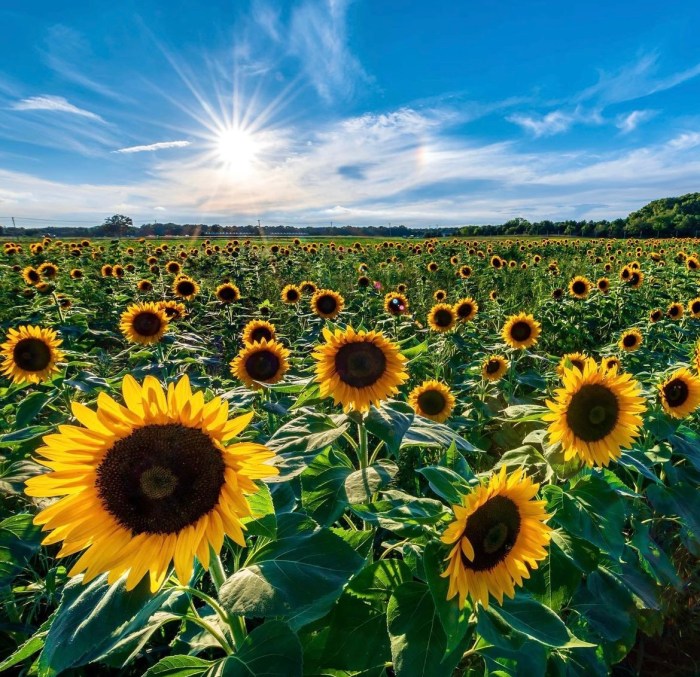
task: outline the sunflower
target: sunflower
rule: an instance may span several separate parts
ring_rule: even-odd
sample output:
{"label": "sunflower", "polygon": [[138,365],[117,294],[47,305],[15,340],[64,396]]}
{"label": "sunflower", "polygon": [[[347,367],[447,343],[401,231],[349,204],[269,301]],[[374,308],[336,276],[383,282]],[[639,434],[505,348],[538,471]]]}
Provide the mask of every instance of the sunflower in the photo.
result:
{"label": "sunflower", "polygon": [[137,287],[139,291],[144,292],[149,292],[153,290],[153,285],[151,281],[146,279],[142,279],[137,283]]}
{"label": "sunflower", "polygon": [[274,325],[264,320],[250,320],[243,329],[242,338],[244,344],[248,344],[260,342],[264,339],[268,341],[272,341],[276,340],[276,329]]}
{"label": "sunflower", "polygon": [[627,352],[631,352],[635,351],[641,347],[643,340],[641,332],[637,329],[633,329],[623,332],[618,343],[619,348]]}
{"label": "sunflower", "polygon": [[557,288],[552,291],[551,295],[554,300],[559,301],[563,298],[564,294],[564,290],[560,288]]}
{"label": "sunflower", "polygon": [[481,370],[482,377],[486,380],[494,382],[500,380],[505,374],[509,366],[508,360],[500,354],[488,356],[482,363]]}
{"label": "sunflower", "polygon": [[313,282],[309,280],[306,280],[301,282],[298,286],[302,293],[312,295],[317,291],[317,285]]}
{"label": "sunflower", "polygon": [[456,314],[452,306],[448,304],[440,303],[432,307],[427,318],[428,324],[433,331],[443,333],[449,331],[455,326],[456,320]]}
{"label": "sunflower", "polygon": [[455,405],[455,398],[452,394],[448,386],[434,380],[427,380],[412,390],[409,396],[408,401],[417,414],[424,417],[441,423],[448,419]]}
{"label": "sunflower", "polygon": [[580,276],[576,276],[571,281],[568,288],[571,295],[578,299],[584,299],[589,295],[591,288],[591,282],[586,277]]}
{"label": "sunflower", "polygon": [[649,318],[652,323],[658,322],[663,317],[663,313],[662,310],[657,308],[657,309],[652,310],[649,315]]}
{"label": "sunflower", "polygon": [[58,272],[58,267],[54,264],[50,262],[45,262],[38,267],[38,271],[41,276],[46,279],[53,279],[57,276]]}
{"label": "sunflower", "polygon": [[598,366],[593,359],[588,359],[583,370],[573,369],[567,371],[563,378],[563,387],[556,390],[557,395],[555,401],[545,401],[550,410],[543,418],[551,423],[548,429],[551,444],[561,441],[566,461],[578,457],[590,466],[597,465],[607,466],[611,460],[619,458],[622,447],[628,447],[638,435],[642,422],[642,414],[646,408],[639,384],[628,374],[619,374],[616,368],[608,370]]}
{"label": "sunflower", "polygon": [[181,319],[183,317],[187,314],[187,310],[184,304],[170,300],[168,301],[161,301],[157,303],[158,307],[162,309],[169,321]]}
{"label": "sunflower", "polygon": [[168,327],[169,320],[164,310],[159,304],[149,302],[132,304],[122,313],[120,321],[120,329],[129,342],[145,345],[157,343],[161,340]]}
{"label": "sunflower", "polygon": [[580,370],[584,368],[586,359],[588,359],[586,355],[578,352],[564,354],[560,360],[556,370],[558,375],[563,377],[568,369],[576,368]]}
{"label": "sunflower", "polygon": [[615,369],[620,370],[622,365],[620,359],[615,356],[604,357],[601,361],[601,368],[605,371]]}
{"label": "sunflower", "polygon": [[240,299],[240,290],[235,284],[229,283],[225,283],[218,286],[215,292],[217,299],[221,302],[227,304],[235,302]]}
{"label": "sunflower", "polygon": [[286,304],[292,305],[298,303],[301,298],[301,292],[299,288],[295,285],[289,284],[284,287],[281,293],[281,300]]}
{"label": "sunflower", "polygon": [[454,304],[453,309],[459,321],[464,322],[471,321],[477,314],[479,307],[475,300],[470,297],[466,297],[459,300]]}
{"label": "sunflower", "polygon": [[688,312],[692,317],[696,318],[700,318],[700,297],[698,297],[688,302]]}
{"label": "sunflower", "polygon": [[310,303],[312,311],[321,318],[330,319],[334,319],[339,315],[343,308],[345,302],[343,297],[335,291],[328,289],[320,289],[315,292],[312,297]]}
{"label": "sunflower", "polygon": [[684,313],[684,308],[682,304],[677,302],[673,302],[668,306],[667,313],[672,320],[676,321],[681,319]]}
{"label": "sunflower", "polygon": [[198,283],[191,278],[183,275],[175,279],[172,289],[176,296],[189,300],[193,299],[200,290]]}
{"label": "sunflower", "polygon": [[439,268],[438,264],[434,262],[430,262],[427,266],[427,270],[430,272],[436,272],[440,269]]}
{"label": "sunflower", "polygon": [[458,270],[458,274],[460,278],[464,279],[468,279],[472,274],[472,269],[471,267],[467,265],[462,265]]}
{"label": "sunflower", "polygon": [[82,426],[60,425],[60,433],[44,436],[45,445],[38,450],[39,462],[52,471],[27,480],[26,494],[41,498],[61,496],[59,500],[40,512],[33,521],[50,532],[42,542],[47,545],[63,541],[58,557],[65,557],[84,550],[69,573],[70,577],[84,572],[83,585],[106,571],[110,585],[128,572],[125,589],[131,590],[148,574],[152,593],[162,585],[173,562],[178,581],[186,585],[192,574],[195,555],[205,569],[209,567],[211,550],[218,556],[226,536],[245,548],[242,519],[252,515],[246,496],[259,491],[254,481],[278,474],[277,469],[268,464],[275,454],[265,447],[251,442],[227,444],[251,422],[252,413],[229,420],[227,403],[216,397],[205,405],[202,391],[192,393],[187,375],[164,391],[155,377],[147,376],[141,385],[128,374],[121,382],[125,407],[104,393],[99,393],[96,412],[75,401],[72,411]]}
{"label": "sunflower", "polygon": [[664,410],[671,416],[675,418],[683,418],[693,413],[700,405],[700,379],[685,367],[676,371],[666,380],[658,386],[660,399]]}
{"label": "sunflower", "polygon": [[6,342],[0,345],[0,355],[5,359],[0,366],[0,373],[9,378],[15,383],[37,383],[48,380],[58,370],[56,363],[64,360],[64,354],[58,349],[62,342],[54,330],[37,326],[23,325],[16,329],[10,328],[6,337]]}
{"label": "sunflower", "polygon": [[447,293],[445,290],[439,289],[433,293],[433,298],[436,302],[440,302],[444,301],[447,297]]}
{"label": "sunflower", "polygon": [[166,271],[171,274],[176,275],[180,273],[181,269],[181,265],[179,262],[171,260],[172,261],[167,262],[165,266]]}
{"label": "sunflower", "polygon": [[358,277],[357,282],[358,287],[362,288],[366,288],[370,286],[371,284],[371,280],[366,276],[362,276]]}
{"label": "sunflower", "polygon": [[406,358],[400,353],[397,345],[386,339],[381,332],[356,331],[350,326],[344,332],[337,328],[334,333],[327,328],[322,329],[326,343],[318,346],[313,355],[316,361],[316,379],[320,384],[320,393],[322,397],[332,396],[335,404],[341,404],[345,410],[353,409],[363,412],[368,411],[371,403],[378,406],[381,401],[399,392],[397,388],[407,380],[408,375],[405,369]]}
{"label": "sunflower", "polygon": [[537,343],[538,338],[541,332],[541,325],[534,318],[531,314],[519,313],[521,314],[510,316],[507,320],[502,331],[502,338],[510,347],[522,349],[528,348]]}
{"label": "sunflower", "polygon": [[388,314],[396,316],[407,313],[409,306],[409,302],[407,298],[404,294],[397,292],[391,292],[386,295],[384,301],[384,309]]}
{"label": "sunflower", "polygon": [[610,280],[606,277],[602,277],[597,280],[597,287],[600,292],[604,294],[608,293],[610,286]]}
{"label": "sunflower", "polygon": [[26,284],[31,285],[37,284],[41,279],[40,273],[35,269],[31,266],[26,266],[22,271],[22,276],[26,283]]}
{"label": "sunflower", "polygon": [[642,271],[637,270],[633,270],[630,275],[626,281],[627,285],[633,289],[638,289],[642,284],[644,279],[644,275]]}
{"label": "sunflower", "polygon": [[546,502],[533,500],[539,488],[521,469],[506,476],[506,467],[502,466],[500,473],[492,475],[488,484],[482,484],[463,497],[461,505],[452,505],[455,518],[441,537],[442,543],[453,546],[447,558],[449,563],[441,576],[449,579],[448,600],[458,595],[459,608],[464,608],[468,596],[488,608],[491,595],[502,605],[504,594],[512,599],[515,593],[515,586],[521,587],[523,579],[530,576],[529,568],[536,569],[539,561],[546,558],[551,529],[546,523],[550,516],[545,510]]}
{"label": "sunflower", "polygon": [[267,341],[264,337],[261,341],[245,345],[231,362],[231,372],[249,388],[260,388],[262,384],[273,384],[280,381],[289,368],[288,358],[290,353],[283,345],[274,340]]}

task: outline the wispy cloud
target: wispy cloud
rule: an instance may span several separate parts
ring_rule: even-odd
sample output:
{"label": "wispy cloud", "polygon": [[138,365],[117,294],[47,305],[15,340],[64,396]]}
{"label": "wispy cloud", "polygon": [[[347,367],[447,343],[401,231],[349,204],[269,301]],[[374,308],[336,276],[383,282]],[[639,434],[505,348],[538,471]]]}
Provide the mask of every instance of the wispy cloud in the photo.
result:
{"label": "wispy cloud", "polygon": [[61,96],[43,95],[26,98],[12,103],[10,106],[13,110],[28,111],[52,111],[73,114],[95,120],[104,123],[105,121],[102,117],[90,111],[77,107]]}
{"label": "wispy cloud", "polygon": [[555,110],[543,115],[515,113],[506,117],[508,121],[518,125],[531,133],[536,137],[550,136],[566,132],[575,124],[601,125],[605,122],[600,111],[596,110],[585,111],[580,107],[568,111],[563,109]]}
{"label": "wispy cloud", "polygon": [[112,151],[114,153],[121,153],[125,154],[145,152],[151,152],[164,149],[186,147],[192,144],[187,140],[177,140],[175,141],[159,142],[151,144],[127,147]]}
{"label": "wispy cloud", "polygon": [[635,110],[630,113],[622,115],[617,117],[616,125],[624,135],[635,130],[638,126],[656,115],[656,111],[652,110]]}

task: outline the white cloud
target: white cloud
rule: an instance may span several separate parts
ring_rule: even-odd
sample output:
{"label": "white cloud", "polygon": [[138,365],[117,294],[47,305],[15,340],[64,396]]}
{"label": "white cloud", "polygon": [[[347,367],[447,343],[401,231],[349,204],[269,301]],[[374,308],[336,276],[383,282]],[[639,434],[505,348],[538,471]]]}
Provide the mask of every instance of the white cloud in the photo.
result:
{"label": "white cloud", "polygon": [[617,117],[616,125],[624,135],[633,131],[639,126],[639,125],[653,117],[656,113],[656,111],[650,110],[635,110],[628,114],[622,115]]}
{"label": "white cloud", "polygon": [[94,113],[76,106],[67,101],[64,97],[48,95],[44,95],[26,98],[11,104],[11,108],[15,110],[28,111],[35,110],[64,112],[96,120],[105,123],[104,119],[98,115]]}
{"label": "white cloud", "polygon": [[164,149],[186,147],[192,143],[186,140],[178,140],[176,141],[159,142],[147,145],[140,145],[127,147],[112,151],[114,153],[118,153],[127,154],[143,152],[151,152]]}
{"label": "white cloud", "polygon": [[566,132],[575,124],[601,125],[605,122],[599,110],[586,111],[578,106],[575,110],[567,111],[563,109],[552,111],[544,115],[529,115],[517,113],[506,117],[508,121],[518,125],[530,132],[536,137],[550,136]]}

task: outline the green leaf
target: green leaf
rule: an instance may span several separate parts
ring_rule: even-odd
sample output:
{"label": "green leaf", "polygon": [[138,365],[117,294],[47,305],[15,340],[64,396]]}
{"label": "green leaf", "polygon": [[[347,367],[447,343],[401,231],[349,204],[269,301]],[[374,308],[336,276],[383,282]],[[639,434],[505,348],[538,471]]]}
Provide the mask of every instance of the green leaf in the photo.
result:
{"label": "green leaf", "polygon": [[451,504],[461,504],[462,496],[470,491],[470,486],[467,480],[448,468],[441,466],[429,466],[416,470],[427,479],[431,490],[438,496]]}
{"label": "green leaf", "polygon": [[526,405],[513,405],[506,408],[502,411],[502,418],[517,422],[535,421],[540,420],[545,413],[547,413],[548,409],[540,405],[534,405],[528,404]]}
{"label": "green leaf", "polygon": [[231,613],[253,618],[276,616],[287,620],[294,630],[326,614],[352,575],[362,567],[364,559],[340,538],[327,529],[300,532],[295,529],[287,536],[285,532],[286,523],[292,515],[280,515],[278,521],[278,540],[264,546],[255,552],[248,565],[235,572],[221,587],[219,594],[223,606]]}
{"label": "green leaf", "polygon": [[426,529],[423,525],[435,524],[441,519],[445,510],[445,506],[437,500],[422,498],[417,498],[399,491],[385,491],[381,500],[365,504],[352,505],[351,510],[364,520],[377,525],[401,535],[414,536],[423,535]]}
{"label": "green leaf", "polygon": [[41,538],[41,529],[33,524],[33,515],[25,514],[17,514],[3,520],[0,524],[0,587],[11,584],[13,580],[24,568],[40,547]]}
{"label": "green leaf", "polygon": [[466,643],[460,644],[453,652],[446,655],[447,639],[435,607],[431,593],[425,584],[417,582],[407,582],[398,587],[390,598],[387,610],[387,620],[394,666],[397,677],[444,677],[452,674],[460,659]]}
{"label": "green leaf", "polygon": [[345,488],[346,479],[353,473],[354,467],[349,458],[342,452],[328,448],[315,457],[301,475],[302,497],[302,505],[309,515],[323,526],[329,526],[340,518],[348,504]]}
{"label": "green leaf", "polygon": [[394,464],[388,461],[380,460],[379,462],[364,469],[354,471],[345,479],[345,492],[348,502],[353,504],[369,502],[374,494],[389,484],[398,471],[398,467]]}
{"label": "green leaf", "polygon": [[415,413],[412,407],[404,402],[391,400],[381,404],[380,408],[372,407],[365,419],[365,424],[369,433],[384,441],[390,454],[394,455],[398,454],[404,435],[414,421]]}
{"label": "green leaf", "polygon": [[50,677],[70,668],[84,665],[100,659],[117,646],[122,639],[146,626],[154,613],[173,595],[183,595],[169,590],[162,590],[154,595],[150,594],[148,576],[144,578],[135,589],[129,592],[125,590],[125,576],[113,585],[107,585],[107,575],[101,575],[87,585],[82,585],[82,576],[74,578],[66,584],[61,602],[46,639],[44,648],[39,658],[39,677]]}
{"label": "green leaf", "polygon": [[269,620],[255,629],[245,639],[234,655],[228,657],[211,667],[207,677],[302,677],[302,647],[295,633],[285,623],[275,620]]}
{"label": "green leaf", "polygon": [[214,662],[201,659],[193,656],[181,655],[177,655],[164,658],[145,672],[143,677],[193,677],[204,674]]}
{"label": "green leaf", "polygon": [[480,451],[463,438],[457,433],[447,426],[421,417],[416,417],[404,436],[400,446],[401,449],[411,446],[421,446],[426,447],[449,448],[453,443],[460,452],[473,452]]}
{"label": "green leaf", "polygon": [[14,445],[35,439],[43,435],[51,430],[51,426],[42,426],[34,425],[1,435],[0,436],[0,445]]}
{"label": "green leaf", "polygon": [[647,496],[657,512],[667,516],[677,515],[696,541],[700,541],[700,494],[697,487],[680,483],[667,487],[652,485],[647,488]]}
{"label": "green leaf", "polygon": [[43,648],[46,636],[55,616],[51,615],[29,639],[22,644],[9,656],[0,663],[0,673],[8,669],[17,665],[32,656]]}
{"label": "green leaf", "polygon": [[480,609],[479,613],[486,613],[497,617],[518,632],[533,640],[550,647],[563,647],[569,642],[570,636],[566,626],[556,613],[539,602],[522,593],[518,593],[512,600],[506,597],[502,606],[490,605],[488,609]]}
{"label": "green leaf", "polygon": [[22,428],[27,427],[39,413],[54,397],[48,393],[39,391],[31,394],[24,399],[18,406],[15,421],[15,427]]}
{"label": "green leaf", "polygon": [[248,533],[269,538],[275,538],[276,534],[276,518],[272,496],[268,487],[265,483],[259,481],[255,483],[259,488],[257,493],[247,496],[247,498],[253,516],[244,518],[242,522],[247,528]]}

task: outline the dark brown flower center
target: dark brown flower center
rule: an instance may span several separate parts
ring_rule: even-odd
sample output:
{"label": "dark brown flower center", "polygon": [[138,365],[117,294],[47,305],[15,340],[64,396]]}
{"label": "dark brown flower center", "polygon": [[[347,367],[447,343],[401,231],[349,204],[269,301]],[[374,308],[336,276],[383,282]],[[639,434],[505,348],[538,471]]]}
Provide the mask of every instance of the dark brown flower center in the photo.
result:
{"label": "dark brown flower center", "polygon": [[381,349],[373,343],[368,341],[363,341],[345,344],[335,354],[335,368],[341,380],[349,386],[360,388],[371,386],[383,376],[386,370],[386,357]]}
{"label": "dark brown flower center", "polygon": [[428,415],[434,416],[443,413],[446,407],[447,403],[445,396],[439,390],[427,390],[418,396],[417,401],[421,411]]}
{"label": "dark brown flower center", "polygon": [[471,316],[473,312],[473,304],[466,302],[459,304],[457,311],[457,315],[461,318],[467,318]]}
{"label": "dark brown flower center", "polygon": [[618,420],[619,412],[619,404],[616,395],[608,388],[599,384],[588,384],[583,386],[572,398],[566,413],[567,425],[579,439],[588,442],[595,442],[603,439],[614,430]]}
{"label": "dark brown flower center", "polygon": [[632,334],[628,334],[623,337],[623,345],[626,347],[633,347],[637,344],[637,339],[636,335]]}
{"label": "dark brown flower center", "polygon": [[32,281],[35,282],[40,280],[40,275],[37,270],[32,269],[32,270],[27,271],[27,278]]}
{"label": "dark brown flower center", "polygon": [[582,281],[579,280],[574,282],[572,286],[573,293],[580,295],[585,293],[587,289],[587,285]]}
{"label": "dark brown flower center", "polygon": [[227,302],[234,302],[238,296],[235,289],[230,286],[226,286],[219,289],[217,295],[220,301]]}
{"label": "dark brown flower center", "polygon": [[121,525],[134,533],[165,534],[176,533],[199,520],[217,505],[224,480],[225,465],[220,451],[209,437],[199,429],[176,424],[150,425],[135,430],[128,436],[116,442],[107,453],[97,469],[96,489],[104,507]]}
{"label": "dark brown flower center", "polygon": [[689,397],[689,389],[687,384],[683,379],[676,378],[666,384],[663,388],[664,397],[669,406],[676,407],[683,405]]}
{"label": "dark brown flower center", "polygon": [[19,341],[15,346],[13,350],[13,360],[16,365],[24,371],[33,372],[38,372],[47,368],[51,361],[51,352],[50,348],[43,340],[36,338],[26,338]]}
{"label": "dark brown flower center", "polygon": [[669,315],[674,316],[678,315],[680,311],[680,309],[679,307],[674,305],[669,309]]}
{"label": "dark brown flower center", "polygon": [[699,314],[700,312],[700,300],[696,300],[698,301],[694,301],[691,305],[691,310],[693,314]]}
{"label": "dark brown flower center", "polygon": [[251,342],[260,342],[264,339],[268,341],[272,340],[273,334],[270,329],[264,326],[257,326],[250,334]]}
{"label": "dark brown flower center", "polygon": [[299,300],[299,294],[296,289],[291,289],[286,292],[286,297],[287,301],[291,302],[295,302]]}
{"label": "dark brown flower center", "polygon": [[454,320],[453,313],[449,310],[444,308],[440,308],[434,313],[433,318],[434,323],[439,327],[443,328],[451,325]]}
{"label": "dark brown flower center", "polygon": [[190,280],[184,280],[177,283],[177,293],[184,297],[192,296],[195,292],[195,286]]}
{"label": "dark brown flower center", "polygon": [[523,342],[530,338],[532,333],[532,329],[531,325],[527,322],[522,320],[514,323],[511,328],[510,332],[511,336],[514,340],[519,342]]}
{"label": "dark brown flower center", "polygon": [[156,313],[149,311],[144,311],[137,314],[132,321],[132,327],[135,333],[141,336],[149,337],[158,334],[162,326],[162,322],[160,318]]}
{"label": "dark brown flower center", "polygon": [[463,536],[467,538],[471,544],[474,551],[474,558],[471,562],[462,554],[462,563],[464,567],[476,571],[484,571],[492,569],[505,560],[508,554],[515,544],[520,530],[521,518],[517,505],[508,497],[497,495],[490,499],[469,516]]}
{"label": "dark brown flower center", "polygon": [[325,294],[317,298],[316,303],[316,307],[319,313],[323,314],[328,315],[335,313],[337,309],[338,305],[337,300],[332,296],[328,294]]}
{"label": "dark brown flower center", "polygon": [[501,366],[501,361],[494,359],[490,359],[486,365],[486,372],[489,374],[494,374],[498,372]]}
{"label": "dark brown flower center", "polygon": [[247,357],[245,361],[245,370],[252,380],[264,382],[274,377],[277,373],[280,367],[280,359],[276,354],[268,350],[258,350]]}

